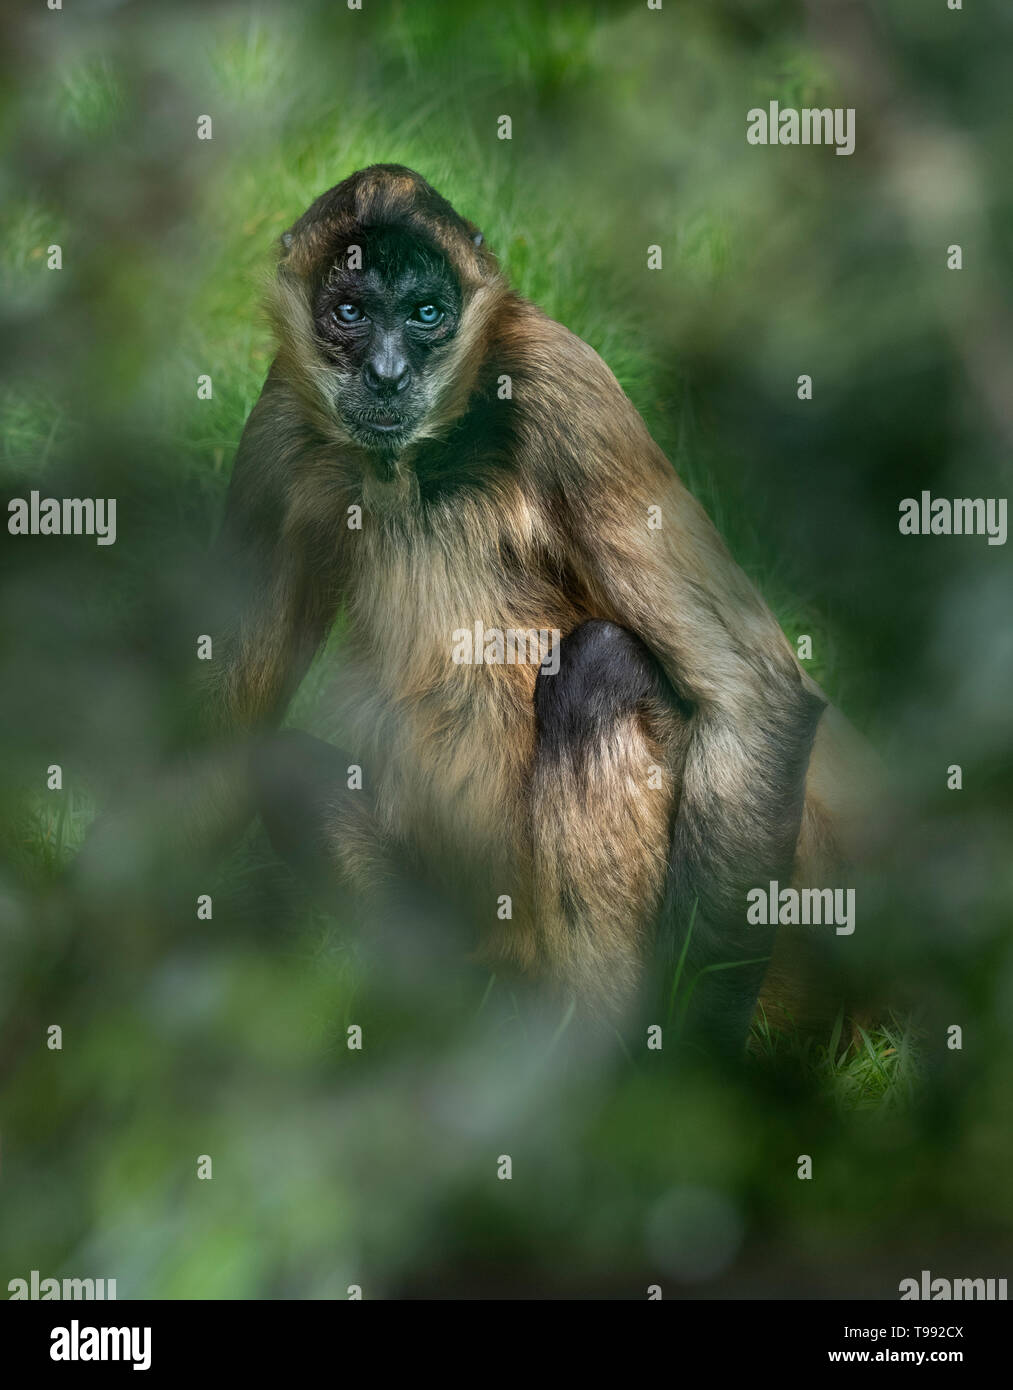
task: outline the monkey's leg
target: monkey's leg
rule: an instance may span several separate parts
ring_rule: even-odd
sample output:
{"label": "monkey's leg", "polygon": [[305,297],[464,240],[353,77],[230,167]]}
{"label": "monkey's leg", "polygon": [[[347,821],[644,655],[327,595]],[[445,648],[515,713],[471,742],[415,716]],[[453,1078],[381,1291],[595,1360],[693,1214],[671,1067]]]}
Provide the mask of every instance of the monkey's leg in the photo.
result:
{"label": "monkey's leg", "polygon": [[334,746],[301,731],[286,730],[259,741],[251,752],[251,771],[258,811],[276,853],[316,888],[325,891],[341,880],[360,890],[372,890],[384,879],[388,869],[386,855],[364,792],[347,789],[348,766],[354,761]]}
{"label": "monkey's leg", "polygon": [[354,922],[356,938],[375,963],[371,987],[375,996],[390,999],[398,1017],[417,1008],[420,1000],[435,1008],[456,989],[454,967],[466,970],[467,921],[449,898],[423,874],[414,859],[382,833],[367,791],[348,789],[348,766],[356,760],[328,743],[298,731],[284,731],[259,743],[251,759],[260,815],[276,852],[346,924]]}
{"label": "monkey's leg", "polygon": [[[775,881],[785,886],[791,881],[805,805],[806,779],[812,740],[823,706],[816,696],[803,691],[799,700],[775,698],[738,726],[712,710],[706,720],[695,718],[683,771],[683,795],[673,840],[671,868],[662,921],[675,925],[669,936],[672,962],[679,961],[681,998],[675,1016],[690,1039],[702,1041],[708,1051],[740,1056],[775,947],[777,923],[753,924],[747,918],[747,893]],[[753,744],[757,752],[744,768],[735,766]],[[816,820],[804,822],[809,841]]]}
{"label": "monkey's leg", "polygon": [[[685,903],[684,849],[672,837],[694,718],[678,701],[655,660],[635,635],[608,621],[591,621],[576,629],[562,642],[558,675],[539,674],[535,689],[536,753],[532,792],[536,908],[541,949],[550,972],[595,1010],[616,1013],[631,999],[643,967],[653,950],[655,929],[667,919],[690,923],[676,998],[668,999],[677,963],[669,959],[656,963],[668,973],[657,982],[665,1019],[669,1002],[686,1037],[702,1039],[711,1050],[741,1054],[773,947],[774,929],[747,927],[744,889],[733,912],[722,914],[720,932],[701,918],[708,905]],[[728,849],[720,819],[701,818],[697,833],[719,837],[717,846],[700,844],[695,852],[704,859]],[[799,756],[796,780],[800,805],[805,778],[805,759]],[[752,887],[753,864],[741,863],[736,876]],[[791,846],[786,840],[785,883],[790,875]]]}
{"label": "monkey's leg", "polygon": [[[862,901],[865,887],[881,870],[881,855],[888,852],[899,813],[885,770],[874,751],[837,710],[829,706],[817,729],[806,779],[806,799],[795,857],[792,886],[799,888],[855,887]],[[760,1000],[768,1020],[775,1025],[787,1023],[826,1041],[841,1006],[864,1015],[874,993],[860,977],[846,974],[836,938],[804,928],[780,932]],[[842,1036],[847,1044],[850,1030],[846,1028]]]}
{"label": "monkey's leg", "polygon": [[532,819],[535,909],[540,949],[551,976],[597,1013],[617,1015],[632,999],[664,893],[685,723],[657,663],[636,636],[611,622],[594,620],[583,623],[562,640],[558,674],[539,673],[535,688],[536,746],[532,783]]}

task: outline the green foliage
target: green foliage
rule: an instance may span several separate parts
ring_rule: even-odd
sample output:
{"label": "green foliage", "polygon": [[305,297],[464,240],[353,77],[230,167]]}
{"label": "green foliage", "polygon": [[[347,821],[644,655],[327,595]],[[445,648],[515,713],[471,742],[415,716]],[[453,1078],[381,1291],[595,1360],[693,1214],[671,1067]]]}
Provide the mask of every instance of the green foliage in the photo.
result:
{"label": "green foliage", "polygon": [[[897,1278],[971,1248],[983,1273],[1013,1226],[1004,1081],[1011,954],[999,870],[1009,845],[996,761],[1008,702],[995,634],[1006,615],[982,551],[896,548],[896,499],[923,486],[997,496],[997,447],[967,377],[980,371],[931,232],[904,208],[905,170],[888,162],[897,113],[935,112],[924,153],[930,177],[948,131],[973,131],[983,205],[955,202],[942,220],[974,248],[982,325],[1009,245],[1008,127],[990,45],[894,6],[879,40],[899,79],[890,122],[867,97],[853,160],[815,149],[750,150],[743,137],[748,104],[830,102],[848,64],[802,28],[797,5],[483,4],[390,2],[353,10],[327,3],[132,8],[62,33],[8,84],[0,275],[5,307],[2,472],[9,489],[119,497],[121,536],[111,554],[71,542],[19,548],[0,592],[0,682],[10,703],[0,734],[0,1080],[4,1084],[0,1270],[117,1277],[121,1297],[322,1297],[493,1292],[640,1296],[655,1277],[677,1292],[731,1294],[828,1293],[895,1297]],[[586,1071],[576,1065],[573,1017],[542,1017],[480,970],[433,946],[437,926],[422,914],[379,967],[352,911],[323,912],[282,871],[256,829],[198,889],[214,897],[213,921],[197,922],[189,886],[155,878],[149,896],[99,904],[66,870],[107,787],[157,766],[173,711],[165,673],[182,645],[174,599],[216,523],[233,453],[272,357],[260,303],[279,237],[315,196],[356,168],[380,160],[414,166],[483,229],[516,286],[602,354],[793,639],[813,637],[812,673],[861,726],[899,730],[901,774],[924,821],[900,852],[891,898],[836,957],[866,994],[926,1007],[930,1023],[883,1011],[852,1039],[844,1016],[821,1037],[757,1020],[746,1072],[727,1074],[626,1033]],[[340,623],[288,715],[295,726],[326,729],[329,670],[340,657]],[[938,770],[957,759],[976,788],[947,799]],[[61,761],[67,791],[47,793],[39,768]],[[967,1052],[949,1052],[942,1024],[964,1025]],[[796,1153],[814,1153],[814,1182],[795,1179]],[[960,684],[961,664],[985,663],[990,680]],[[671,980],[674,1026],[693,982]],[[798,373],[814,374],[813,402],[796,400]],[[64,246],[64,270],[45,270],[47,246]],[[514,1156],[515,1178],[495,1180],[498,1154]],[[196,118],[213,115],[214,140],[196,141]],[[363,1052],[345,1046],[350,1024],[364,1026]],[[500,114],[513,116],[513,141],[495,139]],[[63,1051],[45,1047],[49,1024],[64,1028]],[[213,1180],[196,1179],[199,1155],[214,1157]],[[663,271],[645,269],[652,244],[663,246]],[[213,400],[196,400],[202,373],[213,376]]]}

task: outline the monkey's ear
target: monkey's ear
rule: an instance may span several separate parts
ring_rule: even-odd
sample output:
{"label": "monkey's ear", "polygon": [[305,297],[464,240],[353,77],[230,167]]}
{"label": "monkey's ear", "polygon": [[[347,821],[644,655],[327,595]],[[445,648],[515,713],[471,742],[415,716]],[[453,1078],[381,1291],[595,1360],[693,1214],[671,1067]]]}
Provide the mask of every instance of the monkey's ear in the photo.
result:
{"label": "monkey's ear", "polygon": [[481,247],[484,242],[484,235],[473,222],[467,219],[462,219],[468,235],[470,239],[475,247]]}
{"label": "monkey's ear", "polygon": [[280,240],[283,251],[288,251],[293,244],[294,234],[290,229],[281,234]]}

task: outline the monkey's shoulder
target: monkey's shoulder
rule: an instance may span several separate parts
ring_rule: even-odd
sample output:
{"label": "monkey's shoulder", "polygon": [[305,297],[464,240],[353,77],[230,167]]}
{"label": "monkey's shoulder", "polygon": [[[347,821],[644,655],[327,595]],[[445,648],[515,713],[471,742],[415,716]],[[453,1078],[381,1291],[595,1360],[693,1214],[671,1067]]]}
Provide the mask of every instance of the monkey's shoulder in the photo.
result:
{"label": "monkey's shoulder", "polygon": [[510,473],[527,480],[566,487],[612,483],[620,469],[629,474],[653,470],[664,460],[637,411],[607,364],[589,343],[527,301],[510,294],[489,333],[467,407],[448,432],[423,444],[413,459],[423,498],[431,501],[463,488],[473,488]]}
{"label": "monkey's shoulder", "polygon": [[510,296],[490,337],[487,360],[490,365],[500,364],[513,371],[516,377],[532,390],[526,395],[514,393],[513,399],[522,407],[528,405],[537,408],[539,401],[551,407],[559,406],[561,392],[573,403],[591,404],[596,401],[600,410],[621,408],[629,403],[612,371],[594,348],[563,324],[551,318],[536,305],[517,296]]}

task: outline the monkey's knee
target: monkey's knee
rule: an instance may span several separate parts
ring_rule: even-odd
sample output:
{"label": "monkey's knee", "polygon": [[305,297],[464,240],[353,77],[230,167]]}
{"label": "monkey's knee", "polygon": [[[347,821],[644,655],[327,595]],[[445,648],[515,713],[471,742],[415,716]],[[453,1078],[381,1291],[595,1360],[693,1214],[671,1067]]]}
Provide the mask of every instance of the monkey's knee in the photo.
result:
{"label": "monkey's knee", "polygon": [[251,752],[250,769],[257,809],[276,853],[300,873],[322,882],[334,871],[333,842],[348,794],[346,784],[348,760],[332,745],[299,731],[286,730],[257,744]]}

